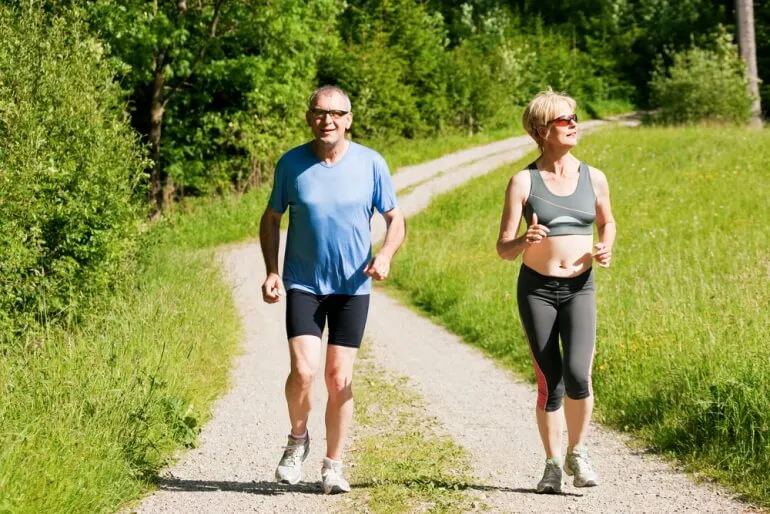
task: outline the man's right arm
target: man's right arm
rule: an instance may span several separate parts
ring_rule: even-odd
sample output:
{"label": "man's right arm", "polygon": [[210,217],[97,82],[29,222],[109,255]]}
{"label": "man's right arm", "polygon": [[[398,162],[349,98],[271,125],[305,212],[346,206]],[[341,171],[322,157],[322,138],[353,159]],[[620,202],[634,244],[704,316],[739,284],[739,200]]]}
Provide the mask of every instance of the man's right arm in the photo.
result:
{"label": "man's right arm", "polygon": [[267,206],[260,222],[260,242],[267,275],[262,287],[263,300],[268,303],[276,303],[284,293],[283,286],[278,269],[278,260],[280,241],[280,223],[282,214]]}

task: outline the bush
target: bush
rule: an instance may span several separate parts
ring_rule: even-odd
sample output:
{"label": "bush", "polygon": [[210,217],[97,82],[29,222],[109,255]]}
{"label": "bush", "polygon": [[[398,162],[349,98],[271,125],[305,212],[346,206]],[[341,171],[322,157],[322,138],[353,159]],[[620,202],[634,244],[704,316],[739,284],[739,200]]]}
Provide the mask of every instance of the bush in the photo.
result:
{"label": "bush", "polygon": [[90,36],[76,16],[48,16],[39,5],[29,2],[25,8],[0,7],[0,138],[0,242],[4,250],[0,265],[0,345],[31,329],[37,322],[73,315],[89,295],[118,281],[138,238],[137,208],[134,199],[145,162],[125,117],[123,97],[118,86],[113,82],[114,72],[102,56],[102,46]]}
{"label": "bush", "polygon": [[[706,121],[745,123],[750,117],[751,100],[747,92],[747,76],[744,62],[740,58],[731,36],[721,29],[713,38],[713,48],[699,48],[694,46],[687,50],[659,57],[650,82],[651,105],[659,111],[653,116],[654,120],[664,123],[692,123]],[[667,56],[671,62],[668,68],[664,65]]]}
{"label": "bush", "polygon": [[339,23],[341,45],[323,57],[318,67],[318,82],[337,84],[349,93],[353,102],[354,120],[351,131],[354,137],[373,138],[386,138],[394,136],[416,137],[436,132],[444,127],[449,109],[446,95],[447,81],[446,73],[445,30],[442,18],[430,12],[424,5],[406,0],[387,1],[379,0],[354,0],[348,3]]}

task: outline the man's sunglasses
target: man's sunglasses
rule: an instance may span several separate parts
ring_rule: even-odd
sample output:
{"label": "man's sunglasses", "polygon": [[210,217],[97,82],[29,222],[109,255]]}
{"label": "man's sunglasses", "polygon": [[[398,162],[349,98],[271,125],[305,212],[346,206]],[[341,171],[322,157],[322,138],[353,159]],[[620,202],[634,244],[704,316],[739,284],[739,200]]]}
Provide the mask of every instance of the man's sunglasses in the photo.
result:
{"label": "man's sunglasses", "polygon": [[569,126],[572,122],[577,123],[578,121],[578,116],[576,113],[568,116],[561,116],[549,121],[547,125],[553,124],[554,126],[561,127],[565,127]]}
{"label": "man's sunglasses", "polygon": [[340,119],[349,113],[349,111],[339,110],[327,110],[314,108],[309,110],[313,117],[317,119],[325,119],[326,115],[330,115],[332,119],[336,120]]}

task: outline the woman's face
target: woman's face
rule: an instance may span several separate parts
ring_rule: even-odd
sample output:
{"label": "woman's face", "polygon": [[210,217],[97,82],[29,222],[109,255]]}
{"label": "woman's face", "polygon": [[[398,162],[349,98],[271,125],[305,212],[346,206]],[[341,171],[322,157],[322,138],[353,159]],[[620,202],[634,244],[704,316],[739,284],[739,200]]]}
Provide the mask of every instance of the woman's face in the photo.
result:
{"label": "woman's face", "polygon": [[543,140],[544,146],[556,149],[564,149],[568,150],[577,145],[578,137],[577,116],[566,102],[562,102],[551,119],[548,121],[546,126],[540,129]]}

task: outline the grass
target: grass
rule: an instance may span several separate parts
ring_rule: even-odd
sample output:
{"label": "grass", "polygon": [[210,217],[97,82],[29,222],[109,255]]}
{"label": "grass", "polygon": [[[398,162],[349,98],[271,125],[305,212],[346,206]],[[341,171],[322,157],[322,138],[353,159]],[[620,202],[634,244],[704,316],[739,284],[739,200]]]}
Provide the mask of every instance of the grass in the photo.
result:
{"label": "grass", "polygon": [[578,104],[578,109],[581,114],[585,113],[589,117],[586,119],[600,119],[615,115],[623,114],[635,111],[636,107],[629,101],[620,99],[605,99],[607,100],[589,101]]}
{"label": "grass", "polygon": [[[585,139],[575,154],[608,173],[619,232],[611,270],[598,270],[598,342],[593,376],[599,420],[633,433],[700,474],[720,480],[759,505],[770,507],[770,347],[768,343],[770,294],[770,186],[766,164],[770,155],[770,133],[728,128],[657,128],[604,131]],[[532,379],[530,359],[516,314],[515,279],[519,264],[500,261],[494,250],[505,186],[509,177],[532,159],[532,154],[517,164],[498,170],[434,201],[430,208],[410,221],[410,240],[394,262],[390,286],[398,288],[411,303],[508,366]]]}
{"label": "grass", "polygon": [[37,345],[6,354],[0,363],[0,383],[5,388],[0,399],[0,492],[0,512],[106,512],[144,492],[157,471],[176,448],[194,445],[199,427],[209,416],[209,406],[225,388],[230,362],[240,338],[239,322],[231,303],[230,290],[223,284],[209,253],[181,252],[163,245],[150,248],[136,285],[104,300],[81,327],[51,328]]}
{"label": "grass", "polygon": [[453,442],[448,435],[441,435],[441,428],[436,420],[426,417],[424,404],[417,394],[411,391],[406,378],[389,375],[372,363],[364,347],[361,351],[355,374],[356,402],[353,450],[348,459],[351,469],[351,479],[354,484],[364,484],[364,487],[355,487],[351,496],[355,511],[385,514],[424,512],[449,514],[469,511],[472,507],[472,499],[466,490],[471,478],[468,474],[470,463],[466,451]]}
{"label": "grass", "polygon": [[260,218],[268,199],[270,192],[268,187],[249,191],[245,194],[226,197],[211,197],[189,198],[179,205],[174,213],[162,221],[164,244],[179,249],[203,249],[253,238],[258,238]]}
{"label": "grass", "polygon": [[487,144],[518,135],[524,134],[516,118],[516,123],[509,127],[480,132],[471,136],[462,133],[454,132],[428,138],[418,138],[406,140],[401,138],[389,140],[361,140],[357,142],[375,149],[382,154],[391,169],[391,173],[397,173],[399,168],[410,165],[417,164],[438,158],[450,153],[475,146]]}

